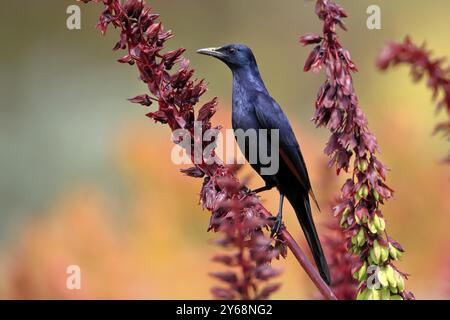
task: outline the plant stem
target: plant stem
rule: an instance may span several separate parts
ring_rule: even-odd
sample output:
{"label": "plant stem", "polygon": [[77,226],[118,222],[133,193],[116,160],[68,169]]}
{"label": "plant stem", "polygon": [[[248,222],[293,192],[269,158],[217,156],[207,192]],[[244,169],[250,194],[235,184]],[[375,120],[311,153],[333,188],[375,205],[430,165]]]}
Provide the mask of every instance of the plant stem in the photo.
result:
{"label": "plant stem", "polygon": [[284,228],[281,233],[281,238],[285,241],[287,245],[307,274],[323,296],[328,300],[338,300],[331,288],[326,284],[312,264],[306,256],[303,251],[297,243],[293,238],[291,234]]}
{"label": "plant stem", "polygon": [[[332,289],[326,284],[315,267],[313,265],[307,257],[301,248],[286,228],[282,228],[279,236],[283,242],[284,241],[291,251],[294,256],[306,273],[325,299],[330,300],[338,300]],[[274,217],[270,214],[261,204],[260,208],[264,211],[264,215],[268,218]]]}

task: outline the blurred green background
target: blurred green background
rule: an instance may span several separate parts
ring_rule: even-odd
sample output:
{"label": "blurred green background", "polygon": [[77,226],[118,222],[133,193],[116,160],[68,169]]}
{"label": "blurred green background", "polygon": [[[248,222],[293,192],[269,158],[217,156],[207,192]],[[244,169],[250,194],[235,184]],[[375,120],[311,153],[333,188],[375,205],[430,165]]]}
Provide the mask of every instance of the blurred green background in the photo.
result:
{"label": "blurred green background", "polygon": [[[210,298],[209,288],[215,282],[206,275],[216,268],[209,260],[219,249],[207,242],[215,236],[206,232],[209,216],[199,208],[197,196],[201,181],[183,177],[170,161],[169,129],[155,124],[143,115],[145,110],[128,103],[126,99],[145,92],[135,69],[114,62],[120,56],[110,50],[119,35],[111,29],[104,38],[94,27],[101,9],[99,5],[81,5],[82,30],[71,31],[66,28],[67,8],[74,0],[24,0],[0,2],[0,298]],[[431,135],[435,124],[445,118],[444,114],[436,115],[425,84],[412,84],[406,67],[381,75],[373,64],[381,47],[389,40],[401,41],[408,34],[418,43],[426,41],[438,56],[450,56],[448,13],[450,2],[446,0],[377,0],[340,0],[349,13],[348,32],[341,35],[360,71],[355,77],[355,85],[363,108],[382,148],[382,159],[391,169],[388,182],[396,191],[395,199],[384,208],[390,234],[408,249],[401,267],[412,275],[408,285],[418,298],[448,298],[450,294],[450,234],[449,167],[438,163],[450,152],[448,141]],[[284,108],[295,127],[311,170],[310,174],[322,204],[331,199],[339,185],[325,165],[327,159],[322,153],[329,132],[315,128],[310,120],[313,114],[313,102],[324,76],[302,73],[302,66],[310,50],[298,45],[298,36],[307,32],[321,32],[321,24],[313,13],[314,1],[225,0],[153,0],[148,2],[161,16],[162,22],[176,34],[169,44],[173,49],[183,45],[198,77],[206,77],[209,83],[209,97],[218,96],[222,104],[215,121],[229,125],[231,94],[231,74],[222,64],[194,53],[199,48],[234,43],[247,43],[255,52],[262,75],[271,94]],[[290,256],[287,262],[278,264],[285,270],[280,280],[284,285],[274,298],[315,298],[315,290]],[[71,264],[80,265],[82,272],[82,291],[70,291],[65,288],[66,267]],[[382,30],[368,30],[366,8],[374,3],[382,9]],[[291,214],[286,214],[288,227],[301,238],[299,229]],[[276,208],[277,194],[267,193],[264,200],[269,208]],[[321,224],[331,219],[328,210],[317,216]],[[261,182],[254,176],[252,186]]]}

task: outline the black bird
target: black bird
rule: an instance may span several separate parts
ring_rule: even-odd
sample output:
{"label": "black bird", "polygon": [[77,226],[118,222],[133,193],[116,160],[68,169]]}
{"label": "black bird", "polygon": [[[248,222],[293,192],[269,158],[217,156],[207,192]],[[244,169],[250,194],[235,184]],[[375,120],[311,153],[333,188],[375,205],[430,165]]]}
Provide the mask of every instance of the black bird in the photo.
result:
{"label": "black bird", "polygon": [[[316,199],[312,190],[305,162],[295,135],[287,118],[279,105],[269,94],[260,75],[256,61],[251,49],[244,45],[238,44],[232,44],[217,48],[199,49],[198,53],[214,57],[222,61],[231,69],[233,77],[232,118],[232,124],[235,131],[239,129],[246,131],[250,129],[279,129],[279,169],[275,175],[261,175],[262,165],[258,158],[257,163],[251,163],[252,167],[259,173],[267,185],[253,191],[257,193],[276,187],[280,194],[279,211],[272,232],[272,236],[278,233],[282,225],[282,213],[284,196],[286,197],[293,207],[300,223],[322,278],[330,285],[331,280],[328,267],[314,223],[312,216],[309,195],[318,207]],[[248,161],[249,155],[250,142],[246,139],[244,145],[239,145]]]}

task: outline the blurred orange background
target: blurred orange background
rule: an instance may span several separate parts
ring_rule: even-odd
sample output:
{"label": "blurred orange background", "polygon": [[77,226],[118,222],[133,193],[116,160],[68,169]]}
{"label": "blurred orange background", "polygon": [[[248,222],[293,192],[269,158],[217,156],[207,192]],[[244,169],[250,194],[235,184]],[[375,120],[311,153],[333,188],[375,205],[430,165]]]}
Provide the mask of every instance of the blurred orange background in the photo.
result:
{"label": "blurred orange background", "polygon": [[[145,110],[128,103],[125,99],[146,92],[134,69],[114,62],[119,57],[110,51],[118,34],[112,30],[103,38],[93,27],[100,12],[99,5],[82,6],[82,30],[70,31],[65,28],[66,8],[73,1],[33,1],[0,3],[0,33],[5,45],[0,54],[0,142],[2,171],[0,181],[0,298],[51,299],[133,299],[210,299],[209,289],[217,282],[207,275],[220,267],[209,260],[221,249],[211,244],[216,235],[206,232],[210,215],[197,204],[202,180],[184,177],[170,159],[172,145],[168,128],[155,124],[143,115]],[[363,108],[382,149],[381,159],[389,166],[388,184],[396,190],[395,198],[384,207],[388,232],[407,249],[400,267],[412,275],[407,286],[420,299],[445,299],[450,297],[450,211],[449,190],[450,166],[438,163],[450,149],[447,141],[431,134],[436,123],[446,118],[436,114],[425,84],[411,84],[406,67],[381,75],[373,65],[379,49],[388,40],[401,40],[408,33],[418,42],[426,40],[438,55],[450,56],[447,16],[450,3],[444,0],[429,1],[417,0],[413,7],[407,0],[377,1],[382,10],[383,30],[371,31],[365,27],[366,9],[373,1],[338,1],[349,11],[348,32],[343,38],[361,72],[355,76],[355,84]],[[328,133],[323,129],[315,129],[311,121],[315,97],[324,75],[303,74],[301,68],[308,52],[296,42],[299,34],[320,31],[320,25],[313,13],[313,2],[253,0],[206,1],[154,0],[149,2],[176,36],[169,44],[174,48],[183,45],[199,77],[206,77],[210,83],[208,97],[220,96],[220,109],[213,122],[230,128],[231,77],[223,65],[194,53],[196,48],[243,41],[253,48],[270,92],[286,111],[299,138],[315,190],[323,206],[337,194],[341,182],[326,165],[327,160],[323,152]],[[273,297],[280,299],[305,299],[317,297],[317,292],[290,254],[286,261],[274,262],[285,271],[278,280],[284,285]],[[66,269],[70,264],[81,267],[82,290],[68,290]],[[287,227],[304,243],[300,229],[289,207],[285,216]],[[330,209],[314,214],[322,234],[326,233],[325,223],[331,219]],[[275,191],[264,194],[263,201],[269,209],[276,210],[278,197]],[[252,175],[251,187],[261,186],[261,181],[247,166],[241,175]]]}

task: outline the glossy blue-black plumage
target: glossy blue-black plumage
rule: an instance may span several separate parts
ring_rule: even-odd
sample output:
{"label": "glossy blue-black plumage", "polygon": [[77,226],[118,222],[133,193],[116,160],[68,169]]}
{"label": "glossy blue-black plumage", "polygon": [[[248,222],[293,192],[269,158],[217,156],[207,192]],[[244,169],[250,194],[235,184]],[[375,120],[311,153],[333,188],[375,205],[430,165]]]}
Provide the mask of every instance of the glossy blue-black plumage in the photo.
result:
{"label": "glossy blue-black plumage", "polygon": [[[295,211],[313,255],[314,259],[322,277],[327,283],[331,282],[328,266],[319,240],[312,216],[309,197],[313,195],[306,165],[294,132],[285,114],[279,105],[269,94],[260,75],[255,58],[251,50],[246,45],[229,45],[216,49],[203,49],[198,52],[216,57],[226,63],[232,71],[233,79],[232,116],[232,123],[234,130],[241,129],[245,131],[249,129],[279,129],[279,169],[277,173],[269,176],[261,175],[269,187],[275,187],[289,200]],[[240,147],[248,160],[249,145],[244,143]],[[261,165],[259,161],[250,165],[260,174]]]}

